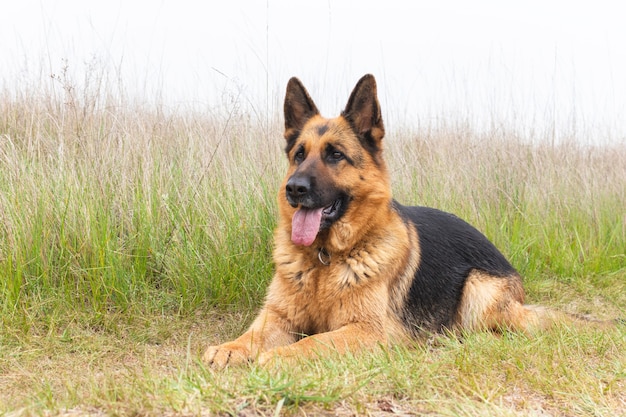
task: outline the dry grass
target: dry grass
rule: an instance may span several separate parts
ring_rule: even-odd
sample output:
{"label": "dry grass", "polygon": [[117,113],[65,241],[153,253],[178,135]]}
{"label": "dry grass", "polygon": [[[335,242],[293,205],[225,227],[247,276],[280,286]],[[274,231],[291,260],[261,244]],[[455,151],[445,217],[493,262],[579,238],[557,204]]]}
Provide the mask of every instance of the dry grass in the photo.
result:
{"label": "dry grass", "polygon": [[356,357],[333,357],[292,366],[277,365],[270,369],[246,366],[215,373],[204,368],[195,359],[208,342],[237,334],[248,317],[212,314],[185,318],[152,317],[142,325],[125,326],[115,319],[113,328],[104,330],[88,329],[76,324],[51,334],[31,334],[6,346],[12,351],[0,356],[0,408],[13,411],[7,415],[38,415],[49,410],[56,415],[270,415],[280,408],[285,415],[408,415],[423,414],[446,415],[622,415],[626,402],[626,340],[622,329],[606,331],[558,328],[532,339],[513,334],[498,337],[487,333],[468,335],[462,340],[439,338],[408,348],[399,347]]}

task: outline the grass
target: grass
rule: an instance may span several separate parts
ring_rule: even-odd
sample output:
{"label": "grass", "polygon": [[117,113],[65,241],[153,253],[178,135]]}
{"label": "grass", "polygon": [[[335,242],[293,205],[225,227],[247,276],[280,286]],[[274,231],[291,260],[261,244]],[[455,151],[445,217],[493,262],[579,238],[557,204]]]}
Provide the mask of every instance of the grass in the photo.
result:
{"label": "grass", "polygon": [[[518,335],[471,334],[461,340],[441,337],[408,347],[394,347],[358,357],[332,357],[288,367],[280,363],[268,370],[253,365],[214,373],[196,361],[207,344],[228,339],[241,332],[254,315],[272,273],[271,241],[276,215],[275,193],[284,169],[280,117],[255,119],[230,100],[219,111],[148,107],[94,90],[79,95],[63,74],[53,79],[62,87],[39,94],[32,90],[0,95],[0,415],[274,415],[281,414],[378,415],[410,413],[444,415],[623,415],[626,404],[626,337],[623,326],[610,330],[556,328],[531,339]],[[466,127],[432,126],[415,131],[389,127],[386,155],[392,174],[395,197],[404,203],[434,206],[456,213],[482,229],[523,273],[529,301],[604,318],[623,316],[626,305],[626,164],[626,148],[622,145],[592,147],[575,138],[550,145],[502,131],[478,134]]]}
{"label": "grass", "polygon": [[[213,372],[197,364],[195,355],[203,348],[215,317],[175,318],[153,317],[142,333],[140,325],[125,326],[116,320],[115,328],[98,332],[75,325],[55,334],[29,335],[8,345],[12,352],[3,356],[3,406],[19,414],[37,414],[45,410],[60,410],[62,415],[94,414],[100,415],[192,415],[219,413],[234,415],[271,415],[280,407],[285,414],[334,415],[412,413],[444,415],[511,415],[544,413],[550,415],[619,415],[624,406],[625,364],[624,351],[626,347],[623,332],[617,329],[609,331],[558,329],[531,339],[518,335],[495,336],[485,333],[469,335],[462,340],[442,338],[410,347],[398,347],[357,357],[334,357],[303,363],[295,367],[281,364],[269,369],[252,366]],[[228,315],[228,322],[240,322],[244,317]],[[220,329],[219,336],[229,336],[237,332]]]}

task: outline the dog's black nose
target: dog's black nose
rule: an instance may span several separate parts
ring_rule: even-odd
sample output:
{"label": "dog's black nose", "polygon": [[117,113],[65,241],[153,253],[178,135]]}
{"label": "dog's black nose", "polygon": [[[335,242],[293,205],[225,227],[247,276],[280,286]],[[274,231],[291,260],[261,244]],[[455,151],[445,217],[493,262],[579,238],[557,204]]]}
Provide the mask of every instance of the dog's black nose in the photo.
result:
{"label": "dog's black nose", "polygon": [[294,175],[287,181],[286,188],[286,193],[290,200],[296,202],[309,193],[311,186],[311,179],[307,176]]}

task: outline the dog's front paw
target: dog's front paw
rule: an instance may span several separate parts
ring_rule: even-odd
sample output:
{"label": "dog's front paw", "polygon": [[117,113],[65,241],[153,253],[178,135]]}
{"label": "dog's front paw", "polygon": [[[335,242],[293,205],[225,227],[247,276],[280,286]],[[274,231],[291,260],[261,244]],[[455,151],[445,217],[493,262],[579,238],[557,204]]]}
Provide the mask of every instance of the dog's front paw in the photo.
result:
{"label": "dog's front paw", "polygon": [[276,358],[275,352],[271,351],[260,353],[256,361],[257,364],[261,366],[268,366],[273,362],[275,361],[275,356]]}
{"label": "dog's front paw", "polygon": [[248,347],[235,341],[236,342],[230,342],[215,346],[210,346],[205,352],[201,360],[206,364],[215,369],[222,369],[228,365],[234,365],[252,361],[251,351]]}

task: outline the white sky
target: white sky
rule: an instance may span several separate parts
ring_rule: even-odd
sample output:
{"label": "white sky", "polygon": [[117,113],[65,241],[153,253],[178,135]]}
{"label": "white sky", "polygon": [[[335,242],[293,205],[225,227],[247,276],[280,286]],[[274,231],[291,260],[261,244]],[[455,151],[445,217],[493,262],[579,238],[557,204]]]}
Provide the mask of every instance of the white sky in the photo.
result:
{"label": "white sky", "polygon": [[626,28],[623,7],[619,2],[590,1],[452,1],[344,0],[334,1],[268,0],[264,1],[118,0],[19,0],[0,6],[0,81],[5,89],[42,88],[53,82],[48,75],[60,73],[66,60],[69,75],[78,85],[93,68],[107,74],[111,83],[144,100],[163,99],[168,105],[213,106],[232,106],[233,101],[263,114],[267,105],[271,111],[280,111],[287,78],[295,74],[304,82],[324,115],[334,116],[342,109],[355,82],[369,71],[377,77],[381,102],[387,125],[427,125],[446,118],[466,120],[479,127],[489,127],[493,124],[525,129],[549,129],[553,124],[564,134],[575,128],[577,135],[604,135],[608,130],[613,140],[623,141],[626,134]]}

